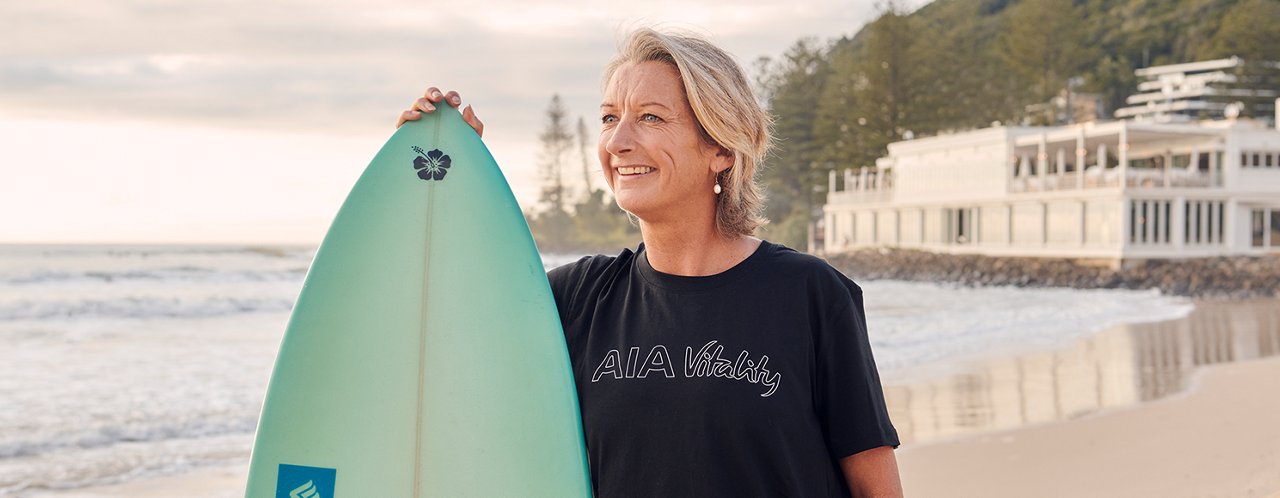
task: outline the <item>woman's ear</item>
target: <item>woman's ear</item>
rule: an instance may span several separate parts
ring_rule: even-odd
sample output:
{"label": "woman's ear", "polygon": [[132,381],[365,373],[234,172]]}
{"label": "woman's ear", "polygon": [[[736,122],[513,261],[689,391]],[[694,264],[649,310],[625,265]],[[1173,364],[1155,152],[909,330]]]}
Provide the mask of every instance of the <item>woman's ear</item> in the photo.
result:
{"label": "woman's ear", "polygon": [[711,166],[715,174],[719,174],[733,166],[735,157],[734,153],[728,149],[723,147],[717,147],[716,155],[713,158]]}

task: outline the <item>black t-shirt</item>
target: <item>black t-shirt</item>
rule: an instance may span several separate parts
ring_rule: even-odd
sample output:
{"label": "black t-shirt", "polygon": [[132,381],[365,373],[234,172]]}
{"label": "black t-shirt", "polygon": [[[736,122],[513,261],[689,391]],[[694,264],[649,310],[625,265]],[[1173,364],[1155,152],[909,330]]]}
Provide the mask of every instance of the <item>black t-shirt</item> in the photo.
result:
{"label": "black t-shirt", "polygon": [[614,257],[592,256],[548,272],[551,286],[559,308],[579,394],[592,479],[597,497],[806,497],[849,496],[837,459],[879,446],[898,446],[897,434],[889,420],[866,331],[861,288],[820,259],[764,241],[752,255],[736,266],[715,276],[687,277],[659,273],[648,264],[643,245]]}

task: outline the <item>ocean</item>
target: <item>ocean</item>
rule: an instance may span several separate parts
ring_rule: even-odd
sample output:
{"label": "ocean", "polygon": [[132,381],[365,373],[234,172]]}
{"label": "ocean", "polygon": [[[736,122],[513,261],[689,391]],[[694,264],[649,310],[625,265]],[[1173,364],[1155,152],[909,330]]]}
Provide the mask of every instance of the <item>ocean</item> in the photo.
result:
{"label": "ocean", "polygon": [[[0,496],[22,496],[29,491],[80,487],[182,472],[196,467],[247,462],[256,421],[276,350],[315,249],[290,247],[0,246]],[[1065,347],[1113,325],[1174,319],[1190,313],[1191,301],[1148,291],[960,287],[955,285],[890,281],[862,281],[870,338],[885,385],[913,382],[950,373],[977,359]],[[546,255],[543,262],[549,269],[577,258],[571,255]]]}

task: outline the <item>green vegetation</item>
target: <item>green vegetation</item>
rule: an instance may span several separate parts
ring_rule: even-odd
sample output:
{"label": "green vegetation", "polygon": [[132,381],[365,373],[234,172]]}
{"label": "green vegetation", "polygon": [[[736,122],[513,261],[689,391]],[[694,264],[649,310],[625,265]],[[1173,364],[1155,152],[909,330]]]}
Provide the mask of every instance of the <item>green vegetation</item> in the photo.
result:
{"label": "green vegetation", "polygon": [[1108,115],[1136,90],[1134,68],[1235,56],[1250,60],[1280,60],[1280,0],[937,0],[909,15],[892,2],[882,4],[882,14],[854,35],[823,44],[811,39],[798,40],[780,59],[757,61],[757,81],[776,120],[777,147],[761,174],[770,196],[768,213],[772,221],[764,236],[795,247],[805,248],[806,227],[817,218],[826,193],[827,170],[868,167],[887,153],[886,145],[907,135],[918,137],[1003,123],[1045,124],[1052,117],[1028,108],[1060,94],[1075,77],[1074,91],[1098,94]]}
{"label": "green vegetation", "polygon": [[[886,146],[907,136],[919,137],[1004,123],[1044,124],[1058,118],[1029,106],[1045,103],[1071,85],[1074,91],[1098,95],[1107,116],[1137,89],[1134,68],[1235,56],[1250,60],[1280,61],[1280,0],[937,0],[910,14],[891,0],[881,4],[882,13],[852,36],[829,41],[801,38],[778,59],[761,58],[755,65],[757,88],[775,119],[777,146],[759,173],[768,195],[764,238],[805,249],[808,225],[819,216],[825,200],[828,170],[867,167],[886,154]],[[563,176],[573,144],[559,99],[553,99],[544,136],[544,188],[542,202],[529,219],[543,250],[602,250],[610,253],[639,239],[636,231],[603,191],[587,191],[572,204],[564,189]],[[578,144],[587,163],[585,140]]]}

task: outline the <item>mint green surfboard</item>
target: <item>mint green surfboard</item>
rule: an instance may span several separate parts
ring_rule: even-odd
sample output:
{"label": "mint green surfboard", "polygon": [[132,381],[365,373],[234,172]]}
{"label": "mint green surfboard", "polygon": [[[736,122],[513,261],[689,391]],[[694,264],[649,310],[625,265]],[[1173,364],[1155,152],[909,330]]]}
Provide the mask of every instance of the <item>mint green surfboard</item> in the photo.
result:
{"label": "mint green surfboard", "polygon": [[437,111],[398,129],[373,160],[343,204],[311,266],[282,342],[259,422],[246,491],[246,497],[350,498],[487,497],[587,497],[591,492],[576,394],[561,326],[540,259],[518,205],[492,156],[455,109],[442,104]]}

